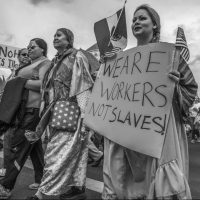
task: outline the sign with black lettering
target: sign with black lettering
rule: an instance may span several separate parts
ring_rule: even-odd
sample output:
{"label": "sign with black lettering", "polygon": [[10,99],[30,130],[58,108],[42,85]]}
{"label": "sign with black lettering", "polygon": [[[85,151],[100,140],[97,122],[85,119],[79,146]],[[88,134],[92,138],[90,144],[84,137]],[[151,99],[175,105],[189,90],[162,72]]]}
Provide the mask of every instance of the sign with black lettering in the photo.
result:
{"label": "sign with black lettering", "polygon": [[130,49],[124,52],[119,53],[115,59],[111,61],[107,61],[101,68],[101,75],[96,81],[87,107],[84,121],[89,127],[111,140],[123,146],[138,152],[155,157],[160,158],[164,141],[169,116],[172,104],[172,100],[174,88],[174,82],[169,79],[168,74],[172,68],[175,49],[175,45],[168,43],[153,43],[151,44]]}
{"label": "sign with black lettering", "polygon": [[0,67],[2,67],[12,69],[16,69],[18,66],[18,61],[17,57],[19,49],[19,48],[14,47],[1,44],[0,45]]}

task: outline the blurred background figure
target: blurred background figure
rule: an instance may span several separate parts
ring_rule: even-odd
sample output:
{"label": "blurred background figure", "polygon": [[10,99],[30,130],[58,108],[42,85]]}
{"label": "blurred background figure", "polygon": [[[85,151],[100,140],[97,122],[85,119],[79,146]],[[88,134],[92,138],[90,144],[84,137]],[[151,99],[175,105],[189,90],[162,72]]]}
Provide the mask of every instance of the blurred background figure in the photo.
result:
{"label": "blurred background figure", "polygon": [[12,73],[12,71],[8,68],[0,68],[0,101],[3,93],[3,92],[6,82],[6,81],[10,76]]}
{"label": "blurred background figure", "polygon": [[191,143],[193,143],[200,142],[200,108],[198,108],[194,106],[194,107],[191,108],[190,113],[191,130]]}
{"label": "blurred background figure", "polygon": [[[3,94],[4,86],[5,88],[6,81],[14,77],[17,72],[18,71],[22,68],[26,66],[31,63],[31,59],[29,57],[28,53],[28,49],[24,48],[23,48],[18,51],[18,56],[17,56],[19,64],[18,70],[17,68],[16,71],[12,71],[9,69],[4,69],[5,73],[4,71],[4,75],[2,75],[2,80],[0,77],[0,88],[1,94]],[[0,142],[0,147],[4,148],[3,149],[3,156],[4,154],[3,161],[3,168],[0,169],[0,177],[4,176],[5,174],[8,163],[8,158],[10,154],[10,147],[9,136],[9,131],[6,131],[4,135]],[[2,70],[1,72],[3,71],[1,68],[0,70]],[[1,144],[2,142],[2,146]]]}
{"label": "blurred background figure", "polygon": [[191,134],[191,128],[190,124],[186,123],[185,126],[186,133],[188,137],[189,138]]}
{"label": "blurred background figure", "polygon": [[18,71],[24,67],[30,64],[31,62],[31,58],[29,57],[28,50],[27,48],[23,48],[19,50],[18,55],[19,67],[15,70],[15,74],[17,74]]}

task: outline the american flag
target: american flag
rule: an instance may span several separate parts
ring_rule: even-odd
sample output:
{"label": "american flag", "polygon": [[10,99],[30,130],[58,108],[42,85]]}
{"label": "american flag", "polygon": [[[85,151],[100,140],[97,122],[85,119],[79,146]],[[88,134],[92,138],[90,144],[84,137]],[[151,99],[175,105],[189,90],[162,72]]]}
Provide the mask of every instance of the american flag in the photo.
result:
{"label": "american flag", "polygon": [[180,27],[178,27],[176,41],[176,46],[181,48],[181,50],[180,54],[184,59],[187,63],[190,57],[189,48],[188,50],[187,42],[185,37],[184,30]]}

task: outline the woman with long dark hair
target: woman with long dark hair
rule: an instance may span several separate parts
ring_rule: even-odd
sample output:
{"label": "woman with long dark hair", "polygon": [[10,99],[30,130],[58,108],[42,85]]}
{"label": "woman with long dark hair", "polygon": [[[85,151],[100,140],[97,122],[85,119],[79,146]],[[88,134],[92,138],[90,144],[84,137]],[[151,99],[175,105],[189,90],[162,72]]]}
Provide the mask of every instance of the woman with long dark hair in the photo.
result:
{"label": "woman with long dark hair", "polygon": [[[74,36],[70,30],[65,28],[59,28],[55,34],[53,43],[57,53],[54,59],[53,59],[51,68],[46,75],[43,85],[43,106],[44,110],[41,110],[42,116],[48,116],[47,111],[50,115],[46,128],[48,131],[48,142],[45,154],[45,161],[44,174],[39,188],[35,195],[28,199],[42,199],[46,196],[55,196],[60,195],[60,199],[86,199],[85,191],[86,171],[87,166],[88,142],[88,135],[83,126],[82,121],[84,115],[87,102],[93,82],[89,72],[89,66],[88,61],[82,52],[73,48]],[[81,113],[77,112],[66,107],[66,103],[74,105],[70,108],[75,108],[80,109]],[[75,125],[76,129],[70,129],[65,127],[66,123],[70,126]],[[60,101],[61,102],[60,107],[56,107]],[[73,120],[74,117],[79,120]],[[70,123],[66,120],[71,120]]]}
{"label": "woman with long dark hair", "polygon": [[[34,131],[40,119],[39,114],[39,109],[41,101],[41,95],[40,90],[44,75],[50,66],[50,61],[47,57],[47,43],[43,39],[39,38],[35,38],[30,41],[28,48],[28,53],[31,60],[31,64],[22,66],[17,70],[14,78],[7,82],[2,99],[1,104],[4,102],[6,106],[9,103],[5,117],[11,118],[10,127],[8,130],[9,131],[10,151],[10,155],[6,158],[9,163],[7,168],[6,173],[4,178],[0,180],[0,198],[8,199],[11,194],[11,191],[14,187],[16,180],[28,157],[30,155],[33,165],[35,173],[35,182],[36,182],[33,186],[39,186],[43,174],[43,170],[44,162],[42,144],[41,140],[39,140],[33,144],[28,141],[25,136],[25,131]],[[5,108],[2,105],[1,108]],[[17,110],[14,113],[13,110]]]}
{"label": "woman with long dark hair", "polygon": [[[191,199],[190,189],[188,183],[188,166],[189,162],[188,155],[187,137],[185,131],[183,117],[182,113],[187,113],[195,98],[197,90],[197,85],[194,79],[194,77],[189,67],[182,57],[180,59],[178,70],[176,71],[169,72],[168,76],[176,83],[176,87],[172,104],[172,110],[169,116],[169,121],[161,157],[160,159],[155,158],[126,148],[106,138],[105,137],[104,156],[104,167],[103,172],[104,182],[103,199],[184,199]],[[150,43],[155,43],[160,41],[160,30],[161,29],[160,18],[158,14],[154,9],[147,5],[141,5],[135,10],[132,22],[132,31],[137,40],[137,46],[146,45]]]}

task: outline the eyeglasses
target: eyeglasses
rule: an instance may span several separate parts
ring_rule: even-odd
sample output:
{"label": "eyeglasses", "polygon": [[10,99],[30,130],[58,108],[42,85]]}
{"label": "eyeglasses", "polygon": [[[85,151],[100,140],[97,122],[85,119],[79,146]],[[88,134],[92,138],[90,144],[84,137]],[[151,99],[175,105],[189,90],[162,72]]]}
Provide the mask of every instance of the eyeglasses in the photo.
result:
{"label": "eyeglasses", "polygon": [[21,55],[25,57],[26,55],[26,57],[30,56],[26,53],[21,53],[23,54],[19,54]]}
{"label": "eyeglasses", "polygon": [[40,47],[38,46],[32,46],[27,48],[28,50],[31,49],[33,50],[34,49],[37,47]]}

